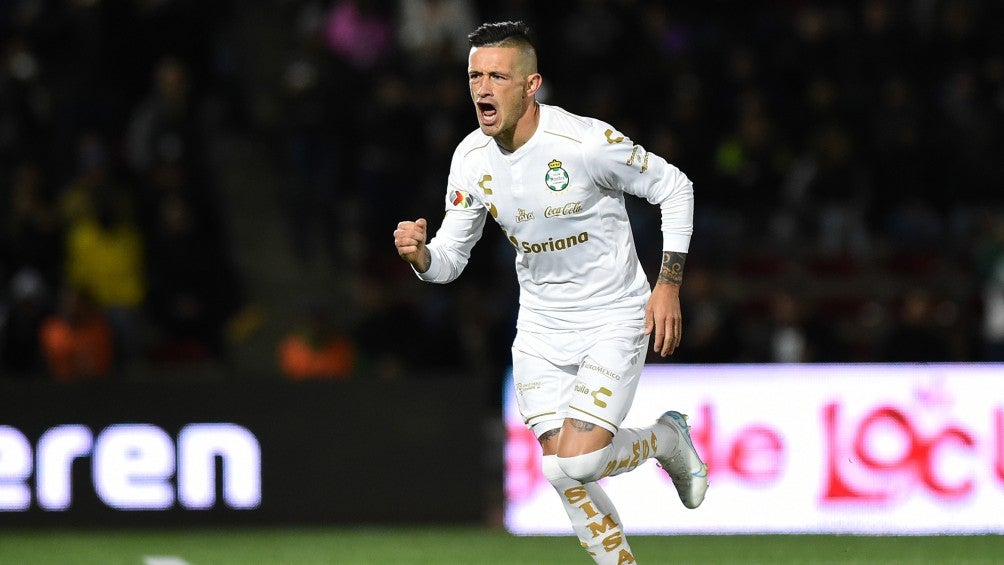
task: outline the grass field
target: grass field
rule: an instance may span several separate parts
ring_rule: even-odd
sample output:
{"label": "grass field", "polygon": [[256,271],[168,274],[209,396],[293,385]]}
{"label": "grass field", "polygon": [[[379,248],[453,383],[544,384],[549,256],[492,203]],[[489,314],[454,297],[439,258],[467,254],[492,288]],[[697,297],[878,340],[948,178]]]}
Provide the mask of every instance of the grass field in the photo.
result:
{"label": "grass field", "polygon": [[[9,531],[0,533],[0,564],[7,565],[202,565],[343,564],[350,565],[435,564],[439,565],[488,564],[587,564],[592,563],[571,537],[516,537],[500,531],[467,528],[405,529],[318,529],[262,529],[138,531]],[[898,563],[1004,564],[1004,536],[877,537],[799,535],[795,536],[634,536],[629,539],[639,564],[772,564],[849,563],[865,564]]]}

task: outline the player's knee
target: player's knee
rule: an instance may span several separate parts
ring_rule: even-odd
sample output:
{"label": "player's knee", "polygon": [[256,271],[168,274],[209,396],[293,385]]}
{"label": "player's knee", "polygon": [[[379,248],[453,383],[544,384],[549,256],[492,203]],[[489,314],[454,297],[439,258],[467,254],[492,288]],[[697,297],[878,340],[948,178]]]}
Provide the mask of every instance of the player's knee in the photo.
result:
{"label": "player's knee", "polygon": [[542,459],[542,473],[547,480],[553,485],[560,490],[567,487],[565,484],[569,479],[558,463],[556,455],[544,455]]}
{"label": "player's knee", "polygon": [[570,457],[558,457],[557,462],[563,472],[569,477],[584,483],[597,481],[602,477],[609,458],[612,447],[609,445],[599,450]]}

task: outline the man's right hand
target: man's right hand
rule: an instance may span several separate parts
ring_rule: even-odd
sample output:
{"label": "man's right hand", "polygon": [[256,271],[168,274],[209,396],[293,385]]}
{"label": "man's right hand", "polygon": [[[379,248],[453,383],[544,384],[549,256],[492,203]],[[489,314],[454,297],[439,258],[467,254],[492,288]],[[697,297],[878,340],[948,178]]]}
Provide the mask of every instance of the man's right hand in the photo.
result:
{"label": "man's right hand", "polygon": [[411,264],[420,273],[427,271],[430,265],[431,257],[430,253],[426,247],[427,222],[424,218],[420,218],[415,221],[401,221],[394,233],[395,245],[400,257]]}

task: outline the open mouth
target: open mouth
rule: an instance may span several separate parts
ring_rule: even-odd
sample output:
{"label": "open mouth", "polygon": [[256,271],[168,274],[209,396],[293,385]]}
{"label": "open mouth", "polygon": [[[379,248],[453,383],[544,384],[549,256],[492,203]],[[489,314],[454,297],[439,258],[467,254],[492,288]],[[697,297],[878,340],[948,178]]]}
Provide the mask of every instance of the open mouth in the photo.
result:
{"label": "open mouth", "polygon": [[490,126],[495,124],[498,116],[498,111],[493,104],[486,102],[477,102],[476,104],[480,120],[483,125]]}

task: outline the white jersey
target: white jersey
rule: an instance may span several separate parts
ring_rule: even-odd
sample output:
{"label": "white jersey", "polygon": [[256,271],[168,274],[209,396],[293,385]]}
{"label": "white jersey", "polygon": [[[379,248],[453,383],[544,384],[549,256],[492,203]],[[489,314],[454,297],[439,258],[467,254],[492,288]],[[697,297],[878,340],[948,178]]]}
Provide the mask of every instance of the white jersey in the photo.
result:
{"label": "white jersey", "polygon": [[461,274],[490,214],[516,249],[515,267],[520,287],[520,308],[517,327],[533,331],[598,327],[609,323],[642,321],[651,288],[637,256],[623,193],[639,196],[661,207],[664,251],[688,252],[693,222],[693,184],[679,169],[641,147],[603,121],[572,115],[557,107],[541,104],[539,125],[529,140],[513,153],[504,152],[493,139],[476,129],[461,142],[454,153],[449,176],[445,218],[428,246],[432,258],[429,270],[418,275],[423,280],[440,283],[450,282]]}

